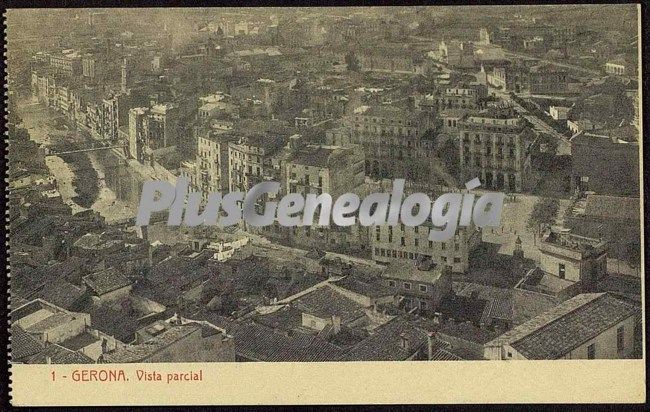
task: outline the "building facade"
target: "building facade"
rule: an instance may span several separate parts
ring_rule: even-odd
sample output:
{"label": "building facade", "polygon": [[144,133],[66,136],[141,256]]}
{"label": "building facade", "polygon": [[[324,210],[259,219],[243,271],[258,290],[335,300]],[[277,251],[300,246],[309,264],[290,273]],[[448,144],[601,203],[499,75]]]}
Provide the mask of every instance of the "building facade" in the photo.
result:
{"label": "building facade", "polygon": [[530,147],[533,140],[533,132],[526,128],[523,119],[510,107],[491,107],[478,113],[469,115],[458,123],[459,135],[459,154],[462,179],[470,179],[478,176],[484,188],[501,189],[516,192],[525,190],[531,169],[530,156]]}

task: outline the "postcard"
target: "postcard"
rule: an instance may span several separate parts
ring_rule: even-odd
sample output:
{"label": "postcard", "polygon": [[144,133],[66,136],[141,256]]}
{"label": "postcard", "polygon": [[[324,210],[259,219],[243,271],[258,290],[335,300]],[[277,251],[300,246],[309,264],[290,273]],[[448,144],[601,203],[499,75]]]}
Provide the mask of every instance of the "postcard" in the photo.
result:
{"label": "postcard", "polygon": [[88,8],[8,9],[5,14],[7,203],[11,404],[17,406],[493,403],[645,403],[645,359],[641,8],[634,4],[479,6]]}

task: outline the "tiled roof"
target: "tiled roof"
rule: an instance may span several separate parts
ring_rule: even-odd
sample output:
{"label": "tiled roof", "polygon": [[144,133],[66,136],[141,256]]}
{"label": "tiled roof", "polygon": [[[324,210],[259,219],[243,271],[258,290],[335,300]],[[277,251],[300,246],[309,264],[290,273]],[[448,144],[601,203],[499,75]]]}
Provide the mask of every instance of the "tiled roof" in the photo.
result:
{"label": "tiled roof", "polygon": [[436,361],[457,361],[462,360],[464,359],[444,349],[439,349],[433,353],[431,359],[429,360]]}
{"label": "tiled roof", "polygon": [[116,290],[132,284],[132,282],[113,268],[109,268],[83,277],[84,282],[98,295],[102,295]]}
{"label": "tiled roof", "polygon": [[201,328],[200,324],[189,324],[187,325],[179,325],[171,326],[166,330],[160,334],[143,343],[135,345],[129,345],[109,353],[103,354],[103,360],[107,363],[125,363],[140,362],[157,352]]}
{"label": "tiled roof", "polygon": [[84,289],[78,287],[62,279],[57,279],[55,281],[45,284],[42,290],[37,295],[37,297],[41,298],[58,306],[68,310],[75,310],[77,305],[83,298],[85,293]]}
{"label": "tiled roof", "polygon": [[640,309],[632,303],[615,297],[606,293],[580,294],[566,301],[554,308],[530,320],[486,344],[488,346],[497,346],[508,344],[529,359],[557,359],[625,319],[638,313]]}
{"label": "tiled roof", "polygon": [[56,344],[47,344],[43,350],[37,354],[26,359],[24,363],[35,364],[43,364],[47,363],[56,364],[88,364],[95,363],[91,358],[79,352],[73,351]]}
{"label": "tiled roof", "polygon": [[297,332],[287,333],[252,322],[246,323],[235,323],[226,331],[234,337],[235,349],[238,356],[257,361],[272,362],[278,362],[333,361],[339,359],[343,353],[342,349],[319,338]]}
{"label": "tiled roof", "polygon": [[18,326],[11,326],[11,349],[10,353],[12,361],[17,361],[19,362],[26,358],[37,354],[43,350],[44,344],[37,339],[30,335]]}
{"label": "tiled roof", "polygon": [[292,304],[301,311],[318,317],[324,319],[328,319],[332,316],[339,316],[344,324],[356,320],[364,315],[363,307],[352,300],[345,297],[328,287],[319,287],[310,293],[293,301]]}
{"label": "tiled roof", "polygon": [[389,296],[393,294],[392,290],[382,284],[382,280],[380,277],[361,279],[355,276],[348,276],[332,284],[367,297],[374,298]]}
{"label": "tiled roof", "polygon": [[587,195],[584,215],[593,217],[609,219],[632,220],[640,220],[640,203],[639,198],[610,196],[604,195]]}
{"label": "tiled roof", "polygon": [[[350,361],[395,361],[407,359],[427,345],[428,338],[427,333],[428,328],[420,327],[417,323],[400,318],[395,318],[386,324],[378,328],[367,338],[357,344],[349,351],[345,355],[341,360]],[[402,342],[403,338],[408,341],[408,348],[403,347]]]}
{"label": "tiled roof", "polygon": [[[474,326],[471,322],[464,322],[462,323],[454,323],[444,327],[438,331],[439,335],[446,335],[472,342],[483,344],[495,338],[498,334],[494,332]],[[440,339],[444,340],[444,337],[441,336]]]}

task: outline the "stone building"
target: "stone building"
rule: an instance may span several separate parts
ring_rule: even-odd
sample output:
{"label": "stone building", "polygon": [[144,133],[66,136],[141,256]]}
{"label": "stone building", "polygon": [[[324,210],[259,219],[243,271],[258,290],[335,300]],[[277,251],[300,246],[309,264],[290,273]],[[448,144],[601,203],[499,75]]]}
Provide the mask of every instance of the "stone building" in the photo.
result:
{"label": "stone building", "polygon": [[392,263],[382,275],[384,279],[384,285],[393,290],[401,301],[404,309],[409,310],[416,308],[422,312],[433,313],[440,305],[442,300],[452,293],[452,284],[451,271],[445,267],[434,263],[428,259],[422,259],[412,264],[405,265],[397,262]]}
{"label": "stone building", "polygon": [[405,178],[411,181],[430,181],[433,174],[433,170],[430,165],[432,160],[434,143],[432,139],[428,139],[425,132],[434,126],[425,114],[409,112],[403,109],[392,106],[362,106],[355,109],[354,113],[344,119],[344,128],[337,128],[329,130],[326,134],[326,140],[328,144],[343,145],[357,144],[362,146],[365,154],[365,170],[367,175],[383,178]]}
{"label": "stone building", "polygon": [[561,231],[553,230],[543,237],[540,243],[540,269],[551,275],[574,282],[581,282],[584,290],[591,290],[598,280],[606,276],[607,272],[607,243],[598,239],[575,235],[568,230]]}
{"label": "stone building", "polygon": [[460,160],[462,179],[467,180],[477,177],[481,180],[483,188],[499,189],[518,192],[525,190],[530,176],[531,166],[530,148],[534,139],[534,133],[525,126],[524,119],[516,113],[512,107],[503,105],[490,107],[478,113],[470,114],[458,123]]}
{"label": "stone building", "polygon": [[280,181],[281,171],[278,157],[288,141],[288,137],[268,134],[256,134],[252,135],[242,135],[236,140],[228,143],[229,179],[229,192],[241,191],[246,192],[256,184],[265,180]]}
{"label": "stone building", "polygon": [[431,222],[427,221],[422,226],[408,227],[402,224],[394,226],[387,225],[371,227],[369,232],[372,260],[383,263],[399,262],[403,264],[416,261],[423,258],[430,259],[436,264],[442,267],[449,267],[453,272],[462,273],[466,272],[469,266],[469,255],[481,241],[481,233],[473,224],[468,227],[459,227],[456,235],[451,239],[445,242],[434,242],[429,240],[429,233],[431,229]]}

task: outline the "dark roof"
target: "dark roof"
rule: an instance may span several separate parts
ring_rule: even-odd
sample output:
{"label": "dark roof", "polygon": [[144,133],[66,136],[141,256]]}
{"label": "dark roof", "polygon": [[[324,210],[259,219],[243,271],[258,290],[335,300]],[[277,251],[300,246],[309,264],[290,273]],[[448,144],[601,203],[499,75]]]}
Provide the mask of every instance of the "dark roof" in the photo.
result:
{"label": "dark roof", "polygon": [[68,310],[75,310],[77,305],[83,300],[85,293],[84,289],[78,287],[62,279],[59,279],[52,282],[45,284],[41,291],[37,295],[37,297],[47,301],[55,305]]}
{"label": "dark roof", "polygon": [[290,305],[285,305],[279,309],[267,314],[256,316],[255,321],[266,326],[274,328],[280,328],[286,330],[302,326],[302,311]]}
{"label": "dark roof", "polygon": [[591,217],[606,219],[634,220],[638,221],[640,218],[640,209],[641,207],[639,198],[601,195],[587,195],[584,215]]}
{"label": "dark roof", "polygon": [[279,328],[271,327],[256,320],[244,322],[236,321],[209,311],[204,310],[194,315],[195,318],[207,321],[218,327],[225,329],[227,333],[233,337],[237,356],[256,361],[277,362],[334,361],[339,359],[343,354],[343,349],[316,336],[293,330],[289,331],[284,331]]}
{"label": "dark roof", "polygon": [[330,361],[338,360],[342,355],[342,349],[320,338],[296,332],[282,332],[254,322],[236,323],[226,331],[234,337],[236,352],[238,356],[257,361],[276,362],[299,362]]}
{"label": "dark roof", "polygon": [[[427,334],[430,329],[426,323],[422,324],[401,318],[396,318],[378,328],[367,338],[357,344],[349,351],[345,355],[342,360],[349,361],[394,361],[405,360],[409,358],[427,344],[428,338]],[[403,338],[408,341],[408,348],[403,347],[402,342]]]}
{"label": "dark roof", "polygon": [[37,354],[25,360],[25,363],[36,364],[44,364],[49,362],[53,364],[88,364],[95,363],[91,358],[79,352],[73,351],[57,344],[47,344],[43,350]]}
{"label": "dark roof", "polygon": [[638,306],[629,301],[617,298],[607,293],[596,293],[594,294],[582,294],[568,300],[554,308],[526,322],[492,341],[497,344],[508,344],[528,359],[556,359],[561,357],[610,328],[629,317],[638,315],[641,311]]}
{"label": "dark roof", "polygon": [[292,305],[303,312],[316,316],[323,319],[328,319],[332,316],[340,316],[342,323],[348,323],[360,318],[365,314],[362,306],[352,300],[345,297],[328,287],[320,287],[304,296],[292,301]]}
{"label": "dark roof", "polygon": [[341,280],[333,283],[335,285],[361,295],[372,298],[375,298],[393,295],[393,291],[382,283],[382,277],[372,277],[374,278],[367,277],[362,279],[356,276],[347,276]]}
{"label": "dark roof", "polygon": [[471,322],[465,322],[461,323],[452,323],[444,327],[437,332],[440,339],[444,340],[444,336],[439,335],[445,335],[458,338],[470,342],[474,342],[482,345],[498,336],[498,333],[474,326]]}
{"label": "dark roof", "polygon": [[154,354],[191,334],[192,333],[202,329],[202,325],[194,323],[193,324],[177,325],[171,325],[159,335],[155,336],[143,343],[133,345],[129,345],[103,355],[104,362],[109,363],[126,363],[141,362]]}
{"label": "dark roof", "polygon": [[87,332],[82,332],[84,333],[79,334],[60,343],[60,345],[68,349],[75,351],[79,350],[83,348],[100,340],[99,338]]}
{"label": "dark roof", "polygon": [[19,326],[12,325],[11,328],[11,351],[10,349],[11,360],[19,362],[26,358],[40,353],[44,349],[44,344],[37,339],[26,332]]}
{"label": "dark roof", "polygon": [[600,292],[611,292],[625,296],[636,300],[641,301],[641,279],[636,277],[621,275],[609,275],[604,278],[599,280],[596,285],[597,290]]}
{"label": "dark roof", "polygon": [[109,268],[83,277],[84,282],[98,295],[102,295],[119,289],[131,285],[132,283],[128,278],[117,272],[117,270],[113,268]]}

